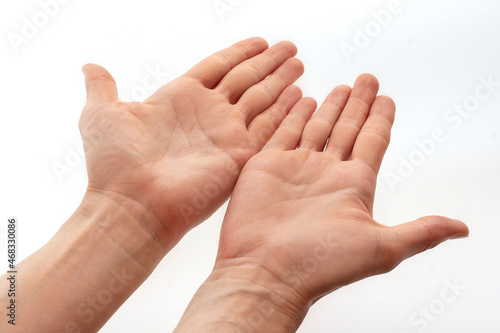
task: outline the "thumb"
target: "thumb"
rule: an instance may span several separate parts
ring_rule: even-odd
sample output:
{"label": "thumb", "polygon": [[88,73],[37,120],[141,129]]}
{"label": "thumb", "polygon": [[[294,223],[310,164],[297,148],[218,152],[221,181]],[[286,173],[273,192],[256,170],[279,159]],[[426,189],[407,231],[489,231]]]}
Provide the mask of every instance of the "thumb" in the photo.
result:
{"label": "thumb", "polygon": [[116,83],[114,79],[108,71],[102,67],[94,64],[88,64],[83,66],[82,70],[85,76],[85,81],[87,93],[87,102],[89,103],[110,102],[118,100],[118,95],[117,90]]}
{"label": "thumb", "polygon": [[417,219],[417,220],[392,227],[396,235],[401,247],[400,249],[403,259],[409,258],[414,255],[432,248],[449,239],[463,238],[469,236],[469,229],[463,222],[439,216],[428,216]]}

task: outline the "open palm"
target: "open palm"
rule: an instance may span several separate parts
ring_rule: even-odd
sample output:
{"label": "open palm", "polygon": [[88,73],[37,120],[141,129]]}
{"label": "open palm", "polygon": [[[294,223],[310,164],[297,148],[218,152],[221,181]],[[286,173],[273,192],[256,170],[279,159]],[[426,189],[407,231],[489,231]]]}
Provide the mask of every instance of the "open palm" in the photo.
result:
{"label": "open palm", "polygon": [[80,121],[80,129],[84,140],[89,178],[89,191],[99,192],[140,205],[160,222],[168,225],[169,233],[182,234],[211,214],[227,199],[243,166],[249,158],[262,149],[291,108],[301,97],[300,89],[291,85],[304,71],[300,61],[293,58],[297,50],[292,43],[282,42],[268,49],[265,40],[253,38],[241,42],[204,60],[184,75],[162,87],[143,103],[123,103],[118,100],[116,85],[110,74],[101,67],[94,65],[84,66],[88,95],[88,100]]}
{"label": "open palm", "polygon": [[216,267],[239,263],[254,265],[255,269],[267,272],[310,303],[342,286],[372,275],[390,271],[404,259],[432,247],[449,238],[468,235],[468,229],[463,223],[442,217],[431,216],[394,227],[386,227],[373,220],[372,211],[377,175],[384,154],[388,145],[395,107],[391,99],[381,96],[377,97],[378,83],[372,75],[359,76],[353,89],[343,86],[336,88],[315,115],[309,120],[315,109],[315,103],[303,100],[294,107],[264,151],[252,158],[243,169],[232,196],[223,225]]}

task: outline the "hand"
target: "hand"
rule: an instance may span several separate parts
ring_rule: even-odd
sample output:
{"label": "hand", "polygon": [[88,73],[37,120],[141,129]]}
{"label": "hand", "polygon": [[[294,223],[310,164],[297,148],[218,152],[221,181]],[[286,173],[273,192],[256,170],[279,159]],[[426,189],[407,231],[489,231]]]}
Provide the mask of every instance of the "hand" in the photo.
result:
{"label": "hand", "polygon": [[214,272],[225,271],[225,276],[238,276],[238,271],[242,266],[242,276],[253,276],[240,283],[265,275],[258,283],[262,285],[269,283],[269,290],[287,290],[288,294],[279,295],[291,303],[297,304],[297,313],[306,313],[308,306],[321,297],[343,286],[372,275],[388,272],[406,258],[433,247],[447,239],[468,236],[468,229],[463,223],[443,217],[430,216],[393,227],[387,227],[374,221],[372,212],[377,175],[384,154],[389,144],[390,130],[394,119],[395,105],[389,97],[377,96],[378,82],[373,76],[365,74],[359,77],[352,90],[346,86],[337,87],[327,98],[324,104],[308,122],[314,110],[314,103],[300,102],[294,107],[265,149],[250,160],[243,169],[230,201],[220,237],[220,245]]}
{"label": "hand", "polygon": [[[23,292],[17,299],[23,306],[23,313],[28,319],[15,324],[22,332],[96,332],[153,271],[163,257],[187,231],[215,210],[229,195],[243,166],[249,158],[264,146],[291,108],[301,97],[301,89],[290,85],[303,73],[302,63],[295,59],[296,47],[287,41],[268,49],[265,40],[254,38],[239,43],[208,58],[179,78],[161,88],[144,103],[123,103],[118,100],[115,82],[107,71],[97,65],[88,65],[83,68],[86,79],[88,99],[80,120],[80,129],[84,143],[89,181],[87,192],[79,207],[47,244],[19,264],[18,268],[25,273],[22,278]],[[0,282],[0,289],[4,290],[9,282],[5,275]],[[6,292],[0,299],[2,304],[8,301]],[[1,331],[10,325],[5,321],[0,324]]]}
{"label": "hand", "polygon": [[265,145],[290,109],[301,97],[300,89],[291,85],[303,72],[302,62],[293,57],[296,53],[296,47],[290,42],[282,42],[268,49],[265,41],[259,38],[253,38],[241,42],[204,60],[181,77],[162,87],[143,103],[126,103],[118,101],[116,85],[111,75],[104,69],[96,65],[86,65],[83,69],[86,79],[88,99],[80,120],[80,129],[84,142],[89,182],[87,194],[96,193],[103,194],[126,206],[143,207],[144,214],[155,221],[143,222],[144,216],[136,218],[154,230],[155,237],[162,238],[162,233],[179,238],[186,232],[214,212],[228,197],[244,164]]}

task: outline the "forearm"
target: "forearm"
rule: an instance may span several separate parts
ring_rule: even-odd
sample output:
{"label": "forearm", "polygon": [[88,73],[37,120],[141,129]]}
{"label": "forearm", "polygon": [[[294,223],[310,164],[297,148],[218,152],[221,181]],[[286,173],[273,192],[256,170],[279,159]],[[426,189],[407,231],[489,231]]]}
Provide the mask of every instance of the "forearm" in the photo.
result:
{"label": "forearm", "polygon": [[[155,235],[162,230],[155,230],[153,219],[139,207],[128,201],[126,205],[117,200],[110,200],[105,196],[93,193],[87,195],[78,209],[47,244],[17,266],[19,285],[16,301],[19,316],[15,327],[21,331],[32,332],[92,332],[98,330],[151,273],[164,255],[174,244],[161,243]],[[5,312],[7,298],[3,291],[0,295],[0,303]],[[0,282],[0,290],[7,290],[5,275]],[[8,323],[3,319],[0,323],[0,331],[4,331]],[[142,224],[137,219],[144,219],[147,223]]]}
{"label": "forearm", "polygon": [[209,277],[198,290],[190,303],[176,329],[174,333],[193,332],[236,332],[240,333],[261,332],[271,332],[276,333],[295,332],[301,323],[311,305],[294,291],[280,283],[276,282],[273,276],[252,264],[238,264],[237,268],[231,265],[218,265]]}

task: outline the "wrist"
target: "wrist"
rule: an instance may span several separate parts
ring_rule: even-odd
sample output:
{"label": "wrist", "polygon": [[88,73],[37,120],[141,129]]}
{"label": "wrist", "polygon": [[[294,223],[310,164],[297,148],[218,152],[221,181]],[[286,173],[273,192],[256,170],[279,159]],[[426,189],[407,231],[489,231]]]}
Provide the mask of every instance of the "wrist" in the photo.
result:
{"label": "wrist", "polygon": [[23,312],[33,320],[20,323],[20,329],[27,331],[53,332],[57,331],[86,332],[97,331],[120,306],[142,283],[153,271],[165,253],[165,247],[142,222],[150,222],[148,215],[141,210],[140,206],[124,199],[112,198],[102,194],[88,191],[77,210],[46,245],[18,265],[18,270],[22,272],[24,289],[18,301],[24,305]]}
{"label": "wrist", "polygon": [[271,273],[248,260],[233,260],[218,260],[212,273],[199,289],[193,299],[180,322],[175,332],[188,332],[192,331],[203,332],[268,332],[296,332],[312,303],[287,285],[281,282]]}
{"label": "wrist", "polygon": [[125,195],[109,191],[99,191],[88,188],[81,203],[73,215],[77,219],[70,219],[61,229],[62,232],[65,228],[71,229],[77,226],[71,222],[77,220],[86,221],[82,223],[78,222],[78,228],[90,227],[95,229],[104,231],[105,237],[118,246],[122,247],[124,251],[133,257],[137,256],[138,252],[147,251],[153,261],[157,260],[159,262],[171,249],[178,241],[174,232],[167,230],[165,223],[161,223],[152,212],[147,209],[143,204]]}

